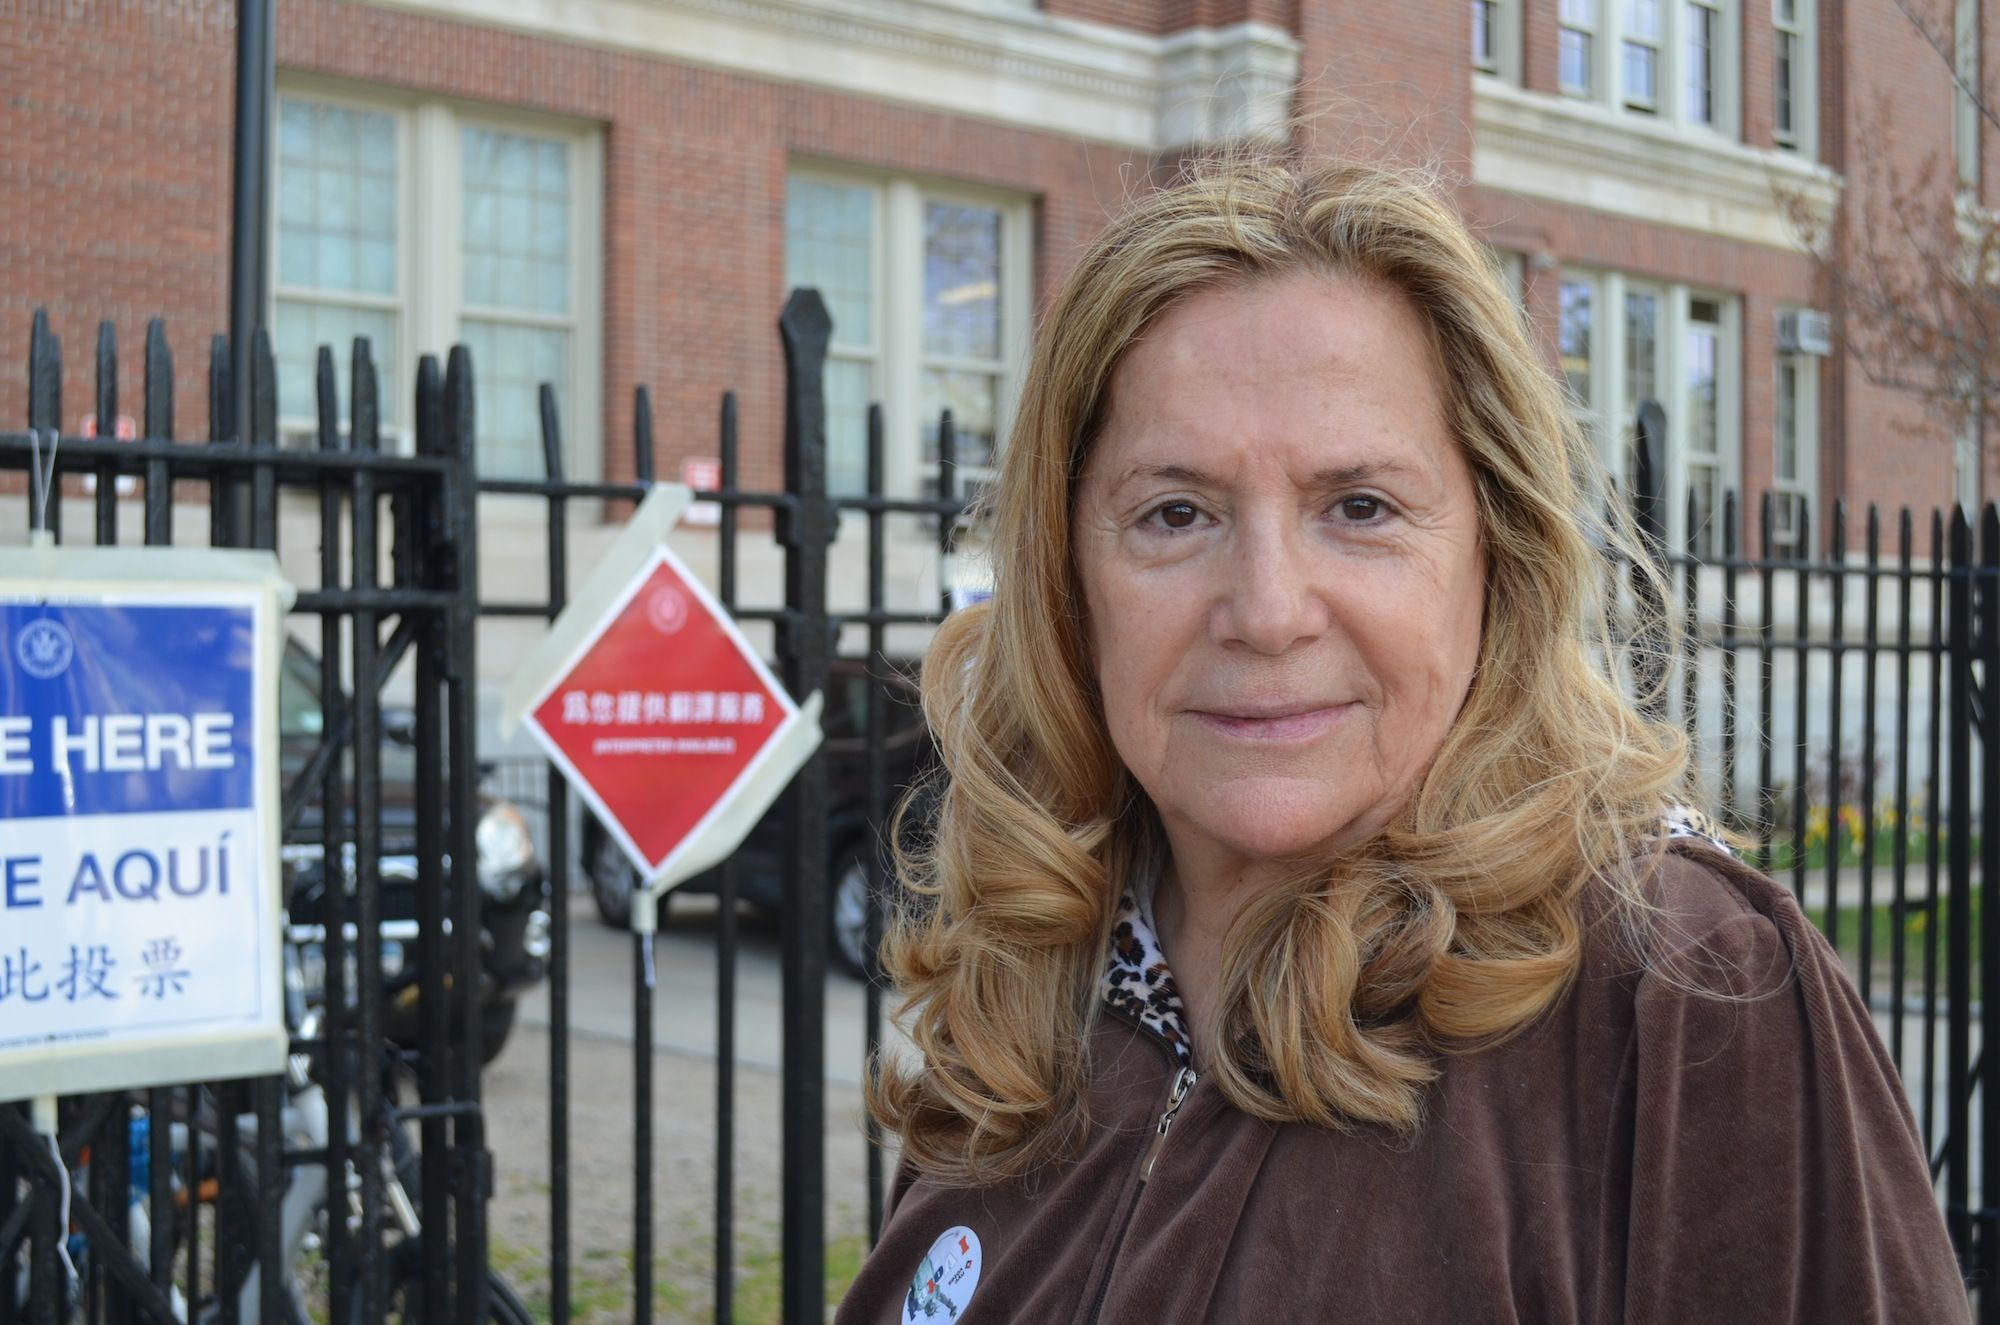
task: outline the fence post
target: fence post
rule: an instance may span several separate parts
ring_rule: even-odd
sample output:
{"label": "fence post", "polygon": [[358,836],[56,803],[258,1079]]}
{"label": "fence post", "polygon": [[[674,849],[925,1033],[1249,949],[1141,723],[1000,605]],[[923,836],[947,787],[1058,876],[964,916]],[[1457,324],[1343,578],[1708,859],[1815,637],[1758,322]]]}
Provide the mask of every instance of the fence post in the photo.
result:
{"label": "fence post", "polygon": [[1969,1174],[1968,1170],[1971,1076],[1970,1011],[1971,842],[1972,614],[1972,534],[1963,510],[1952,513],[1949,531],[1948,640],[1949,727],[1952,737],[1948,768],[1947,829],[1948,884],[1946,925],[1948,1001],[1945,1215],[1962,1270],[1969,1274],[1977,1268],[1970,1242]]}
{"label": "fence post", "polygon": [[1666,493],[1664,451],[1667,425],[1664,410],[1656,400],[1642,401],[1636,413],[1636,452],[1632,491],[1632,512],[1649,566],[1635,562],[1629,573],[1637,626],[1632,642],[1636,688],[1644,711],[1656,720],[1665,718],[1666,638],[1662,632],[1666,609],[1665,578],[1669,573],[1666,543]]}
{"label": "fence post", "polygon": [[[1980,814],[1981,847],[1979,940],[1982,1055],[1993,1051],[1995,1024],[2000,1021],[2000,964],[1993,955],[2000,952],[2000,714],[1995,707],[1996,692],[2000,692],[2000,511],[1990,502],[1981,513],[1977,578],[1977,650],[1981,674],[1978,735],[1981,743]],[[1988,1322],[2000,1321],[2000,1225],[1996,1225],[1996,1194],[2000,1194],[2000,1089],[1989,1064],[1980,1081],[1981,1152],[1980,1157],[1981,1195],[1975,1244],[1981,1275],[1981,1318]],[[1969,835],[1962,850],[1971,853]]]}
{"label": "fence post", "polygon": [[[824,990],[827,954],[826,839],[828,833],[824,755],[816,754],[803,766],[792,787],[788,819],[793,857],[786,893],[782,932],[783,1111],[782,1116],[782,1319],[790,1325],[824,1318]],[[833,324],[818,291],[807,288],[791,292],[779,322],[786,363],[784,463],[789,505],[779,513],[779,540],[786,550],[786,618],[781,651],[786,683],[796,699],[826,688],[831,640],[826,610],[826,562],[835,524],[826,489],[824,364]]]}

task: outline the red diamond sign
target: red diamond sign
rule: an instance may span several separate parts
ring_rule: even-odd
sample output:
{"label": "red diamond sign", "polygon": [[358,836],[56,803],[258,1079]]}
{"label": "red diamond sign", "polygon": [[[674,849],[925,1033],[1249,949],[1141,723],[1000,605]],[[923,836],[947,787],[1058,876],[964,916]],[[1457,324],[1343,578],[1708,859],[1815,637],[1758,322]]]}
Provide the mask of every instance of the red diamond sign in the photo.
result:
{"label": "red diamond sign", "polygon": [[[649,524],[670,527],[688,492],[674,484],[649,495],[624,536],[516,679],[509,701],[521,696],[520,717],[656,889],[713,864],[736,846],[818,742],[817,698],[803,710],[794,704],[724,610],[663,542],[645,536]],[[620,574],[634,549],[642,552],[635,569]],[[531,675],[546,678],[529,693],[521,686]]]}

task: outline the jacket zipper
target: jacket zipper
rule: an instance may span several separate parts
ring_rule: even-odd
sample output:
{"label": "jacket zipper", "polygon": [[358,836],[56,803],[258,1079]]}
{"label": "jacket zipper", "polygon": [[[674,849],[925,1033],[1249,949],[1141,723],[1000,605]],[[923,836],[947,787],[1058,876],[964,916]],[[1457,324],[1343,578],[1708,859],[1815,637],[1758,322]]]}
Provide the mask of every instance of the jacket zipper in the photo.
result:
{"label": "jacket zipper", "polygon": [[1117,1263],[1133,1217],[1169,1132],[1189,1093],[1199,1079],[1198,1074],[1188,1067],[1180,1067],[1174,1080],[1167,1105],[1159,1119],[1142,1161],[1134,1194],[1126,1212],[1088,1318],[1089,1325],[1097,1325]]}

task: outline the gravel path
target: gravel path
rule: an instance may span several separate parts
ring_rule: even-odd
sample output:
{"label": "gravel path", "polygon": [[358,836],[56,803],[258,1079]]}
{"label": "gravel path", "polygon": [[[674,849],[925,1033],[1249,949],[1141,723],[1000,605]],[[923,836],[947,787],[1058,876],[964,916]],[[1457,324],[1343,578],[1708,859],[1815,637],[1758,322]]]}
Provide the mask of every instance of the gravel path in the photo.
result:
{"label": "gravel path", "polygon": [[[571,1036],[571,1140],[572,1318],[581,1324],[632,1320],[633,1048],[613,1038],[580,1032]],[[713,1319],[716,1062],[711,1058],[663,1049],[654,1054],[654,1320],[665,1322],[706,1322]],[[489,1142],[497,1166],[491,1209],[492,1260],[544,1321],[549,1318],[549,1035],[541,1026],[521,1024],[485,1077]],[[736,1077],[736,1320],[777,1321],[779,1260],[780,1094],[777,1074],[742,1064]],[[829,1305],[852,1277],[866,1243],[866,1158],[860,1091],[851,1085],[829,1083],[827,1091],[827,1218]]]}

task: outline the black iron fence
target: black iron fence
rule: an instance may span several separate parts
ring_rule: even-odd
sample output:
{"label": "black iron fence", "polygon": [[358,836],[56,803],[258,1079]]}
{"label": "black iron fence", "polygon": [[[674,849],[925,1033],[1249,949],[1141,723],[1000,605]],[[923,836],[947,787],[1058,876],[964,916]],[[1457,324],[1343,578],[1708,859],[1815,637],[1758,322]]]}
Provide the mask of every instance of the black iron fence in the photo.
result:
{"label": "black iron fence", "polygon": [[[53,485],[89,500],[92,542],[226,542],[240,526],[256,547],[314,547],[317,579],[300,592],[291,633],[314,646],[323,725],[284,790],[290,859],[323,879],[314,911],[291,917],[293,1066],[278,1079],[185,1083],[60,1101],[50,1142],[25,1106],[0,1105],[0,1322],[526,1320],[529,1311],[491,1270],[486,1216],[493,1180],[480,1082],[492,929],[510,903],[481,885],[476,701],[478,619],[552,620],[565,607],[578,511],[641,498],[656,476],[651,404],[636,395],[632,483],[568,479],[558,401],[542,393],[543,477],[477,479],[471,360],[462,350],[418,368],[413,454],[384,450],[372,358],[356,343],[344,420],[330,351],[319,354],[316,448],[281,448],[269,344],[258,338],[246,442],[230,418],[227,346],[211,346],[209,440],[175,441],[171,359],[158,322],[147,333],[140,441],[59,437],[63,359],[44,318],[31,335],[29,433],[0,433],[0,472],[27,473],[26,508],[61,519],[33,457],[52,448]],[[2000,840],[1991,833],[2000,757],[1989,683],[2000,674],[2000,515],[1829,512],[1819,559],[1777,554],[1769,501],[1747,522],[1733,504],[1665,520],[1665,486],[1643,475],[1639,503],[1684,629],[1656,702],[1690,730],[1699,782],[1761,865],[1788,882],[1846,959],[1906,1079],[1956,1245],[1975,1288],[1995,1282],[2000,1106],[1982,1065],[1986,1010],[1998,1007]],[[869,414],[866,491],[829,493],[823,368],[830,327],[817,295],[800,292],[779,320],[786,360],[782,490],[741,489],[736,401],[720,398],[715,533],[717,596],[741,619],[767,631],[782,679],[795,695],[827,689],[842,665],[886,677],[951,606],[944,565],[962,515],[950,419],[937,429],[938,500],[885,496],[882,414]],[[782,891],[781,1317],[798,1323],[824,1316],[829,776],[816,758],[787,792]],[[573,1226],[571,796],[559,773],[511,766],[486,789],[541,810],[548,907],[547,1246],[526,1249],[547,1274],[539,1315],[563,1323],[577,1315]],[[738,1316],[737,1043],[740,861],[717,873],[712,1318]],[[644,939],[631,941],[633,1133],[629,1319],[652,1318],[660,1234],[653,1203],[655,1026]],[[481,591],[478,570],[481,496],[540,504],[544,592]],[[860,716],[867,824],[880,828],[892,804],[886,690],[867,687]],[[413,802],[405,825],[384,801],[385,688],[408,707]],[[929,599],[891,603],[891,560],[918,547],[887,532],[891,521],[928,522]],[[96,417],[118,417],[117,354],[110,327],[97,340]],[[774,539],[782,570],[745,594],[739,546]],[[388,1026],[391,942],[418,1014],[400,1034]],[[843,526],[863,544],[852,583],[829,554]],[[868,938],[880,935],[881,854],[869,852]],[[881,1037],[881,990],[867,986],[863,1034],[871,1054]],[[883,1156],[870,1148],[867,1223],[880,1222]],[[1982,1318],[2000,1320],[2000,1293],[1979,1293]]]}
{"label": "black iron fence", "polygon": [[[1643,441],[1634,508],[1668,578],[1669,609],[1680,625],[1677,654],[1653,680],[1654,703],[1688,730],[1701,799],[1717,807],[1753,862],[1786,883],[1843,958],[1903,1075],[1950,1230],[1984,1321],[2000,1317],[2000,1148],[2000,1096],[1983,1061],[1989,1019],[2000,1006],[2000,905],[1992,895],[2000,877],[2000,723],[1991,686],[2000,683],[2000,512],[1882,510],[1835,502],[1818,531],[1805,511],[1784,513],[1790,552],[1775,546],[1781,518],[1767,492],[1749,519],[1731,495],[1709,510],[1690,492],[1670,544],[1666,484],[1657,444]],[[1665,419],[1650,405],[1639,413],[1640,437],[1662,438]]]}
{"label": "black iron fence", "polygon": [[[338,418],[331,351],[318,355],[318,448],[281,449],[270,342],[259,332],[252,351],[251,417],[236,427],[226,340],[210,345],[208,440],[176,439],[172,358],[161,322],[148,326],[143,359],[144,425],[136,442],[61,434],[64,358],[45,317],[37,314],[30,339],[28,433],[0,433],[0,473],[25,473],[28,522],[67,542],[227,545],[243,529],[252,548],[277,549],[281,493],[307,498],[289,505],[284,537],[318,545],[317,578],[298,593],[290,632],[319,651],[300,684],[318,683],[319,722],[282,791],[287,870],[322,877],[314,915],[292,914],[285,947],[290,1070],[271,1079],[204,1081],[194,1060],[186,1083],[57,1100],[52,1117],[0,1104],[0,1322],[278,1322],[380,1320],[391,1310],[436,1321],[520,1318],[489,1285],[483,1222],[489,1169],[480,1105],[482,892],[475,877],[474,619],[476,544],[471,364],[459,349],[444,368],[427,356],[419,367],[414,454],[390,454],[382,445],[375,370],[365,341],[353,347],[350,412]],[[404,784],[413,801],[400,821],[383,807],[382,689],[406,661],[412,756]],[[407,986],[420,1012],[395,1041],[384,1026],[385,938],[400,925],[416,958]],[[119,364],[109,324],[96,338],[95,417],[119,417]],[[94,524],[84,539],[63,535],[63,491],[87,490]],[[186,501],[206,508],[200,529],[175,528]],[[406,899],[408,914],[385,916],[385,898]]]}

